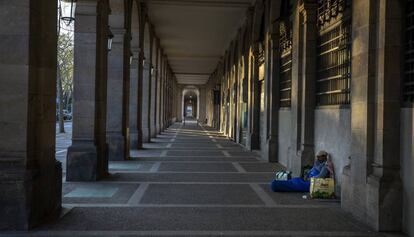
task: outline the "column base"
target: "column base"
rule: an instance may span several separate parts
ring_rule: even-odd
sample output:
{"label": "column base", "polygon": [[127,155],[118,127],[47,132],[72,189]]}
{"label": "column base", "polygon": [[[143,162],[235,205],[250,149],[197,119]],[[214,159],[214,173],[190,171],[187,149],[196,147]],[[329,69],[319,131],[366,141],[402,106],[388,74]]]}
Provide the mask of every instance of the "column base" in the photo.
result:
{"label": "column base", "polygon": [[314,156],[315,158],[315,153],[313,147],[314,146],[302,146],[302,150],[296,151],[292,151],[292,153],[290,153],[289,158],[288,169],[292,172],[294,176],[300,176],[302,173],[302,168],[308,165],[313,167]]}
{"label": "column base", "polygon": [[143,139],[142,130],[138,130],[137,133],[137,146],[133,148],[136,149],[142,149],[143,147]]}
{"label": "column base", "polygon": [[108,159],[112,161],[121,161],[126,160],[125,145],[126,140],[124,136],[120,133],[107,133],[108,153]]}
{"label": "column base", "polygon": [[130,135],[130,148],[133,149],[138,149],[139,143],[139,138],[138,131],[131,131],[129,137]]}
{"label": "column base", "polygon": [[148,128],[143,128],[142,131],[142,142],[145,143],[149,143],[150,141],[150,129]]}
{"label": "column base", "polygon": [[249,150],[253,150],[260,149],[259,139],[257,138],[259,138],[259,134],[257,133],[249,133],[249,135],[247,137],[246,145]]}
{"label": "column base", "polygon": [[[156,129],[153,129],[151,131],[151,138],[155,138],[157,136],[157,132]],[[154,127],[155,128],[155,124]]]}
{"label": "column base", "polygon": [[266,144],[265,149],[266,150],[262,151],[262,158],[267,161],[270,162],[278,162],[278,138],[276,137],[271,137],[267,140]]}
{"label": "column base", "polygon": [[101,178],[99,174],[98,167],[98,154],[97,147],[91,142],[77,142],[68,148],[67,159],[67,164],[66,181],[95,181]]}
{"label": "column base", "polygon": [[2,170],[0,177],[0,190],[2,190],[0,197],[0,206],[3,207],[0,217],[0,230],[15,230],[26,231],[42,223],[58,218],[61,210],[62,188],[62,167],[60,162],[56,162],[52,170],[44,170],[48,174],[43,174],[38,170]]}
{"label": "column base", "polygon": [[302,145],[302,148],[300,152],[298,153],[300,154],[301,168],[308,165],[312,167],[315,159],[315,154],[314,145]]}
{"label": "column base", "polygon": [[350,166],[344,168],[344,171],[341,178],[341,204],[343,209],[348,212],[360,221],[365,223],[370,226],[376,231],[387,232],[398,232],[402,230],[402,184],[398,171],[394,177],[386,179],[373,175],[368,176],[366,183],[362,182],[358,184],[354,184],[351,175]]}
{"label": "column base", "polygon": [[368,199],[367,208],[369,216],[371,216],[373,220],[372,226],[378,231],[385,232],[394,232],[402,230],[402,210],[403,206],[402,183],[398,171],[396,171],[394,177],[389,177],[389,179],[381,178],[371,174],[368,178],[367,188],[368,194]]}

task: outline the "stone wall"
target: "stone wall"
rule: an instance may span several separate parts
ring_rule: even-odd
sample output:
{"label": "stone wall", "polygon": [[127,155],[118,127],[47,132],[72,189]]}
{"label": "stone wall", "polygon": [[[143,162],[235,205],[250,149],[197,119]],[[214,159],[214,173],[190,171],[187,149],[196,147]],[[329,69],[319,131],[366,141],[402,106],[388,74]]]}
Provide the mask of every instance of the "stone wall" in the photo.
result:
{"label": "stone wall", "polygon": [[[335,171],[335,179],[337,188],[336,191],[339,192],[341,183],[340,177],[344,167],[349,164],[349,158],[351,154],[351,112],[349,109],[327,108],[320,109],[315,109],[315,153],[320,150],[324,150],[328,152],[333,160]],[[341,196],[338,192],[337,196]]]}
{"label": "stone wall", "polygon": [[413,137],[414,129],[414,110],[411,108],[407,108],[401,110],[401,159],[401,174],[403,182],[403,203],[404,207],[403,212],[403,230],[411,236],[414,236],[414,173],[414,135]]}
{"label": "stone wall", "polygon": [[285,109],[281,109],[279,112],[279,133],[278,137],[279,141],[278,158],[278,162],[283,165],[287,167],[289,166],[289,152],[292,152],[290,145],[292,129],[291,131],[291,114],[290,110]]}

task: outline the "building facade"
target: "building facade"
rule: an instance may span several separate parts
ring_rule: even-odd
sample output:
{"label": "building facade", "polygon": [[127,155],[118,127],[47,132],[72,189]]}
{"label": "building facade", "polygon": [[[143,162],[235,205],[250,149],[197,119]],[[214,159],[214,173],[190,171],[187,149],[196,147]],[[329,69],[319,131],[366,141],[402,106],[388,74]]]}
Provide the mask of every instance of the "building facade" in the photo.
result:
{"label": "building facade", "polygon": [[413,1],[340,0],[303,1],[259,1],[247,12],[245,22],[232,42],[207,84],[207,102],[208,124],[219,129],[231,139],[243,145],[248,149],[260,151],[263,161],[278,162],[299,176],[303,167],[312,164],[315,153],[325,149],[330,155],[335,165],[336,192],[340,194],[343,208],[377,229],[385,231],[399,230],[402,225],[406,232],[413,233],[412,224],[414,216],[413,201],[413,154],[411,150],[413,139],[411,57],[412,36],[411,32]]}
{"label": "building facade", "polygon": [[[183,84],[178,82],[177,73],[172,67],[149,16],[147,1],[135,0],[77,0],[75,34],[73,135],[72,146],[68,148],[66,175],[67,181],[95,181],[108,176],[108,160],[128,160],[130,149],[139,149],[173,123],[184,121],[189,106],[193,118],[219,130],[230,139],[260,153],[262,161],[277,162],[299,175],[304,167],[312,164],[316,151],[327,150],[335,165],[336,193],[340,196],[342,208],[378,231],[402,231],[414,235],[414,135],[414,69],[414,0],[255,0],[247,10],[242,24],[205,84]],[[61,207],[62,165],[55,160],[56,36],[56,5],[47,0],[23,1],[0,4],[1,34],[3,38],[0,50],[0,189],[5,191],[0,196],[0,206],[6,211],[0,217],[0,229],[28,229],[59,212]],[[15,222],[9,223],[9,216],[14,216]]]}

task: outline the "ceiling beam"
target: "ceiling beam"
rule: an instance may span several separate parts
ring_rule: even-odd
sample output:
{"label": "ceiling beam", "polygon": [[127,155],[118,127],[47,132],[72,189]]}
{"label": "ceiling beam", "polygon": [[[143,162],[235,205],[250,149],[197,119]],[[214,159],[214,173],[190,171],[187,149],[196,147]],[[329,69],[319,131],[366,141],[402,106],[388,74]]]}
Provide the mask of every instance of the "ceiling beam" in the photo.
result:
{"label": "ceiling beam", "polygon": [[234,1],[206,0],[147,0],[145,1],[149,4],[158,5],[180,6],[185,6],[212,7],[220,7],[239,8],[246,8],[250,6],[251,6],[251,2],[247,1]]}
{"label": "ceiling beam", "polygon": [[210,73],[193,73],[179,72],[175,72],[177,73],[173,73],[177,76],[209,76],[212,74]]}

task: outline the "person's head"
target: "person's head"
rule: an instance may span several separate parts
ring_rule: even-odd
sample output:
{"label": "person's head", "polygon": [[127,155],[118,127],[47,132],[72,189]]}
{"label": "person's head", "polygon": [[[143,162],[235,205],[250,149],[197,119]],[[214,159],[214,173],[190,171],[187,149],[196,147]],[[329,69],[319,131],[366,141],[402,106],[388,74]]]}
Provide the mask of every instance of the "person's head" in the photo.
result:
{"label": "person's head", "polygon": [[328,155],[329,154],[325,151],[322,150],[318,152],[316,156],[316,157],[319,161],[323,162],[327,161]]}

